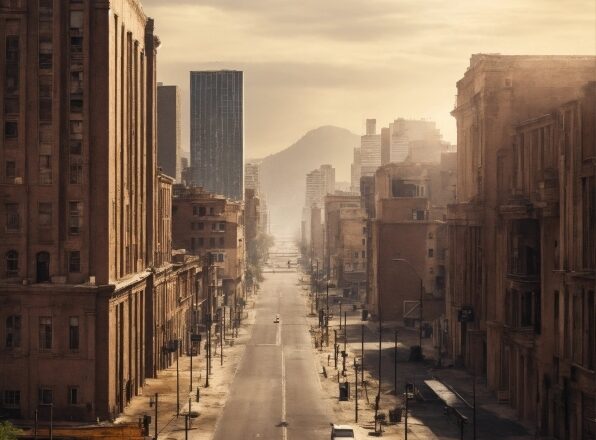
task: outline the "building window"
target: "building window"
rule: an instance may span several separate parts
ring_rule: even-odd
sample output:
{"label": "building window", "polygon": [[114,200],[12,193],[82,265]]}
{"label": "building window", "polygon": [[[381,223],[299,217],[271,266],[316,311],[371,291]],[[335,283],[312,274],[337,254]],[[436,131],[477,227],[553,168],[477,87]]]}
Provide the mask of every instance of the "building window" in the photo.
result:
{"label": "building window", "polygon": [[75,155],[81,155],[82,153],[82,140],[80,139],[71,139],[69,144],[70,146],[70,154]]}
{"label": "building window", "polygon": [[71,405],[76,405],[80,402],[79,401],[78,397],[79,391],[78,387],[74,387],[70,386],[72,387],[68,387],[68,404]]}
{"label": "building window", "polygon": [[354,258],[358,258],[359,256],[359,252],[355,251],[357,252],[354,252]]}
{"label": "building window", "polygon": [[201,205],[198,209],[198,215],[201,216],[205,216],[206,214],[206,208],[202,206]]}
{"label": "building window", "polygon": [[40,387],[39,390],[38,399],[38,403],[41,405],[49,405],[53,403],[53,393],[52,389],[43,387]]}
{"label": "building window", "polygon": [[366,243],[366,242],[365,238],[362,238],[362,245],[365,245]]}
{"label": "building window", "polygon": [[81,229],[82,207],[82,202],[75,201],[71,201],[69,204],[69,234],[79,234]]}
{"label": "building window", "polygon": [[220,222],[219,225],[219,231],[225,231],[226,229],[226,223],[224,222]]}
{"label": "building window", "polygon": [[13,315],[6,318],[6,337],[5,346],[8,348],[16,348],[20,347],[21,331],[21,315]]}
{"label": "building window", "polygon": [[363,259],[364,258],[366,257],[366,251],[363,250],[361,253]]}
{"label": "building window", "polygon": [[50,350],[52,347],[52,317],[39,317],[39,350]]}
{"label": "building window", "polygon": [[39,155],[39,184],[52,184],[52,177],[51,156],[49,155]]}
{"label": "building window", "polygon": [[8,35],[6,38],[6,72],[5,85],[6,95],[12,95],[18,93],[19,83],[19,36],[13,35]]}
{"label": "building window", "polygon": [[204,230],[204,224],[203,222],[199,222],[198,224],[197,222],[198,230]]}
{"label": "building window", "polygon": [[413,220],[424,220],[425,218],[425,211],[423,210],[418,210],[414,209],[413,211],[412,209],[412,216]]}
{"label": "building window", "polygon": [[69,350],[79,350],[79,317],[69,317]]}
{"label": "building window", "polygon": [[217,256],[217,261],[220,262],[224,262],[224,255],[223,253],[219,253]]}
{"label": "building window", "polygon": [[203,237],[199,237],[198,240],[198,245],[199,247],[203,247],[204,245],[204,239]]}
{"label": "building window", "polygon": [[5,164],[5,177],[7,182],[12,183],[13,183],[16,176],[16,162],[14,161],[6,161]]}
{"label": "building window", "polygon": [[9,250],[6,254],[6,277],[13,277],[18,275],[19,257],[17,250]]}
{"label": "building window", "polygon": [[20,228],[19,205],[15,203],[5,203],[6,215],[6,231],[18,231]]}
{"label": "building window", "polygon": [[70,167],[69,180],[70,184],[83,184],[83,174],[82,165],[79,159],[71,158]]}
{"label": "building window", "polygon": [[219,245],[220,247],[224,247],[225,241],[224,237],[219,237]]}
{"label": "building window", "polygon": [[4,132],[5,138],[8,139],[16,139],[18,136],[18,122],[16,121],[5,121]]}
{"label": "building window", "polygon": [[217,229],[217,225],[216,223],[212,223],[211,225],[211,229],[212,231],[216,231]]}
{"label": "building window", "polygon": [[69,273],[80,273],[80,251],[70,251],[68,257]]}
{"label": "building window", "polygon": [[210,237],[209,240],[209,246],[210,248],[214,248],[215,246],[215,239],[214,237]]}
{"label": "building window", "polygon": [[209,215],[213,215],[215,214],[214,207],[210,207],[209,210]]}
{"label": "building window", "polygon": [[430,258],[434,257],[434,249],[430,248],[428,250],[428,257]]}
{"label": "building window", "polygon": [[5,409],[6,408],[19,408],[20,406],[20,391],[18,390],[5,390],[4,393],[4,397],[3,401]]}
{"label": "building window", "polygon": [[38,206],[38,218],[39,226],[43,228],[47,228],[52,226],[52,203],[44,202],[40,202]]}

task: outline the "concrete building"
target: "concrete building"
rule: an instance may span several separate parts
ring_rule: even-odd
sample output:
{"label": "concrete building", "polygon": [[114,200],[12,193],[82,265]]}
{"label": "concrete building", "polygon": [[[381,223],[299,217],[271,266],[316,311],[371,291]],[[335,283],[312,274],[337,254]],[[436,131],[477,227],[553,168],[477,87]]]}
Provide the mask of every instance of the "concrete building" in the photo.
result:
{"label": "concrete building", "polygon": [[373,175],[378,167],[381,165],[381,135],[376,133],[376,119],[367,119],[366,124],[366,134],[361,136],[360,157],[360,175]]}
{"label": "concrete building", "polygon": [[[376,315],[382,314],[382,319],[403,321],[406,326],[420,323],[420,297],[423,303],[422,320],[431,322],[442,315],[445,292],[447,238],[445,221],[447,206],[454,198],[453,187],[456,176],[455,155],[444,154],[441,164],[392,163],[379,168],[374,178],[374,217],[370,223],[370,245],[368,285],[369,310]],[[368,206],[371,202],[371,193],[362,199]],[[396,257],[406,261],[395,262]],[[368,207],[367,211],[371,212],[373,208]]]}
{"label": "concrete building", "polygon": [[336,192],[325,197],[325,251],[325,271],[330,279],[339,287],[348,291],[350,295],[357,296],[361,289],[364,289],[366,272],[366,243],[364,233],[365,222],[364,213],[360,206],[360,196],[349,193]]}
{"label": "concrete building", "polygon": [[243,186],[244,158],[243,71],[225,71],[198,71],[190,73],[191,103],[191,132],[190,141],[192,185],[204,187],[208,192],[223,195],[233,200],[242,200],[244,193]]}
{"label": "concrete building", "polygon": [[[153,33],[153,21],[145,16],[137,0],[128,0],[91,6],[88,1],[14,1],[0,9],[0,33],[5,44],[0,54],[0,67],[5,74],[1,95],[3,103],[0,124],[5,128],[0,140],[3,175],[0,190],[5,227],[0,231],[5,270],[0,272],[0,379],[1,407],[12,416],[32,420],[38,408],[40,420],[47,420],[51,406],[55,420],[95,421],[115,417],[133,396],[140,394],[146,378],[155,373],[153,362],[154,317],[165,307],[175,315],[185,314],[196,291],[177,290],[181,296],[174,310],[154,302],[154,268],[168,266],[168,205],[165,197],[172,180],[157,174],[155,57],[159,41]],[[180,338],[185,327],[179,318],[174,336]]]}
{"label": "concrete building", "polygon": [[190,254],[205,257],[209,254],[213,256],[213,263],[218,269],[218,277],[222,282],[222,299],[225,306],[235,308],[240,298],[244,296],[243,285],[245,265],[244,211],[240,202],[235,202],[218,195],[214,195],[199,187],[184,187],[180,185],[175,185],[173,203],[173,248],[178,249],[184,249]]}
{"label": "concrete building", "polygon": [[458,126],[458,164],[457,203],[449,208],[449,271],[447,308],[451,356],[487,377],[488,387],[518,410],[520,417],[534,423],[539,434],[573,440],[594,437],[594,224],[595,177],[594,168],[594,84],[585,85],[594,79],[595,56],[508,56],[479,54],[472,56],[469,68],[458,83],[457,105],[453,112]]}
{"label": "concrete building", "polygon": [[254,195],[258,197],[260,194],[260,165],[255,162],[247,162],[245,165],[244,184],[245,190],[249,189],[254,191]]}
{"label": "concrete building", "polygon": [[158,82],[157,91],[157,149],[158,153],[157,157],[158,165],[163,171],[166,174],[173,177],[179,182],[181,178],[182,166],[180,111],[180,95],[178,86],[172,85],[164,85]]}
{"label": "concrete building", "polygon": [[360,154],[360,148],[354,148],[353,153],[353,161],[351,165],[351,191],[358,193],[360,190],[361,165]]}
{"label": "concrete building", "polygon": [[396,163],[405,161],[408,156],[411,156],[411,162],[439,163],[440,159],[440,155],[445,149],[442,144],[440,131],[436,127],[436,123],[432,121],[422,120],[410,120],[399,118],[389,125],[389,131],[386,135],[389,143],[388,160]]}

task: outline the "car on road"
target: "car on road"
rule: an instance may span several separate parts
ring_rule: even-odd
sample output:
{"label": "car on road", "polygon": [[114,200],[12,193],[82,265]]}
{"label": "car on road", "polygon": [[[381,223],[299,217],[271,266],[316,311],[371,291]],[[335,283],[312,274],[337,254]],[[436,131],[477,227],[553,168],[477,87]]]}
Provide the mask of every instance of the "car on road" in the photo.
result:
{"label": "car on road", "polygon": [[348,425],[341,425],[331,424],[332,428],[331,429],[331,440],[340,439],[355,439],[355,435],[354,431],[352,427]]}
{"label": "car on road", "polygon": [[274,323],[278,323],[280,322],[280,318],[279,314],[277,314],[274,320]]}

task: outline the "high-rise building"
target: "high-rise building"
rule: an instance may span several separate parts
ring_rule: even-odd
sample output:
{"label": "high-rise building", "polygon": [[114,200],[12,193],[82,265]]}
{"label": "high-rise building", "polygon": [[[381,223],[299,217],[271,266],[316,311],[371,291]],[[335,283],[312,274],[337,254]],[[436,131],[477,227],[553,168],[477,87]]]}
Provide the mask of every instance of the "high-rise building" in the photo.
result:
{"label": "high-rise building", "polygon": [[[153,21],[144,15],[136,0],[97,4],[73,0],[1,1],[0,22],[3,43],[0,49],[2,99],[0,117],[1,182],[0,189],[0,256],[4,259],[0,273],[0,330],[3,342],[0,352],[0,390],[13,396],[8,413],[13,418],[49,420],[51,410],[54,420],[85,421],[113,419],[135,395],[140,394],[147,377],[155,376],[156,369],[170,364],[162,351],[165,341],[186,333],[188,306],[176,305],[166,312],[163,294],[172,292],[170,277],[173,272],[170,251],[170,198],[172,180],[156,171],[156,52],[159,41],[153,32]],[[186,283],[192,296],[198,281],[193,275]]]}
{"label": "high-rise building", "polygon": [[[399,163],[405,161],[410,154],[412,148],[429,149],[433,149],[436,154],[426,153],[417,156],[419,157],[427,157],[437,164],[440,160],[441,148],[441,134],[434,121],[422,120],[408,120],[399,118],[389,125],[389,162]],[[424,141],[415,146],[411,143],[415,141]]]}
{"label": "high-rise building", "polygon": [[157,136],[158,165],[163,172],[179,181],[181,177],[181,153],[180,99],[179,89],[176,85],[162,85],[162,83],[158,83],[157,92]]}
{"label": "high-rise building", "polygon": [[241,200],[243,196],[243,160],[244,152],[243,129],[243,71],[195,71],[190,73],[191,103],[191,157],[192,183],[205,188],[208,192],[223,195],[234,200]]}
{"label": "high-rise building", "polygon": [[260,192],[260,165],[255,162],[247,162],[245,165],[245,174],[244,179],[245,185],[245,189],[249,189],[254,190],[256,196],[258,197]]}
{"label": "high-rise building", "polygon": [[360,176],[369,175],[373,175],[378,167],[381,166],[381,136],[376,133],[376,119],[367,119],[366,124],[366,135],[361,136],[360,159]]}
{"label": "high-rise building", "polygon": [[350,188],[352,192],[360,192],[361,163],[360,158],[360,148],[354,148],[353,153],[353,162],[351,165],[351,188]]}
{"label": "high-rise building", "polygon": [[318,169],[316,169],[307,174],[306,179],[306,196],[305,205],[308,209],[313,206],[323,207],[323,197],[327,194],[333,193],[335,189],[335,169],[330,165],[323,165]]}

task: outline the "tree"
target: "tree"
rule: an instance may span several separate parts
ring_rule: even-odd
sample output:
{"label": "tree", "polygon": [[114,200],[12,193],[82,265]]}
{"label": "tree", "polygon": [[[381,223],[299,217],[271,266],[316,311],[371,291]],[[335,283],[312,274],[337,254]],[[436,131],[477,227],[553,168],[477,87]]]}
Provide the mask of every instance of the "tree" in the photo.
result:
{"label": "tree", "polygon": [[16,440],[21,433],[23,432],[7,421],[5,421],[0,423],[0,440]]}

